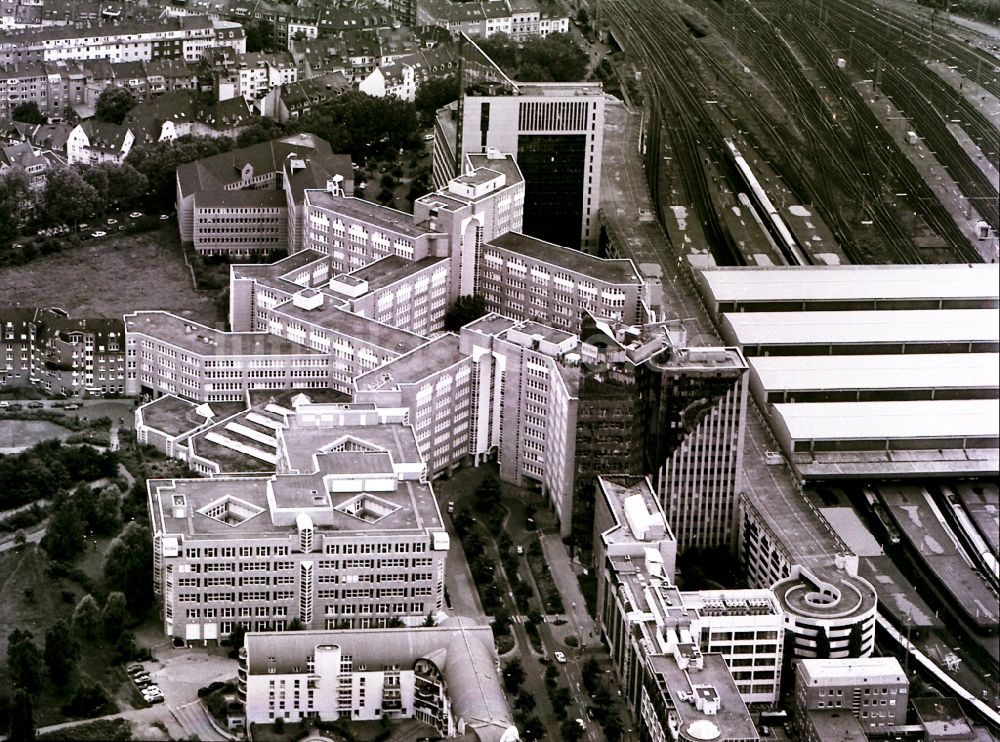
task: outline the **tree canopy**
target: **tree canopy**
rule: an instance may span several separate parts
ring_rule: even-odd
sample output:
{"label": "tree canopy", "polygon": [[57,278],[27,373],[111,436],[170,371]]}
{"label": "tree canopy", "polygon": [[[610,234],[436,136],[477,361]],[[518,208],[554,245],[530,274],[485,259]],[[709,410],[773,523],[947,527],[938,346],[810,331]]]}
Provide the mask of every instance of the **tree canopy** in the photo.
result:
{"label": "tree canopy", "polygon": [[8,669],[14,686],[29,693],[34,694],[38,692],[42,684],[41,667],[41,654],[31,631],[18,628],[8,635],[7,660]]}
{"label": "tree canopy", "polygon": [[444,320],[445,329],[456,333],[465,325],[483,316],[487,311],[485,300],[481,296],[473,295],[471,296],[461,296],[450,306],[446,312]]}
{"label": "tree canopy", "polygon": [[96,189],[84,179],[79,171],[71,167],[60,167],[49,172],[42,197],[42,206],[45,217],[52,223],[63,223],[74,224],[87,219],[94,215],[99,207],[99,195]]}
{"label": "tree canopy", "polygon": [[135,615],[149,608],[153,599],[152,587],[153,571],[151,541],[151,534],[148,529],[136,522],[130,522],[116,539],[112,543],[106,555],[103,570],[105,578],[109,588],[123,593],[130,611]]}
{"label": "tree canopy", "polygon": [[358,162],[373,155],[398,149],[410,149],[416,146],[418,130],[415,105],[393,96],[383,97],[373,97],[359,91],[348,91],[314,107],[298,121],[297,130],[311,132],[328,141],[334,152],[350,153]]}
{"label": "tree canopy", "polygon": [[49,676],[55,684],[61,686],[66,684],[76,664],[80,654],[80,648],[79,643],[74,636],[70,624],[64,619],[60,618],[45,632],[44,659],[49,671]]}
{"label": "tree canopy", "polygon": [[136,103],[134,96],[128,89],[117,85],[111,85],[102,91],[97,100],[95,110],[95,117],[100,121],[121,125],[129,111]]}
{"label": "tree canopy", "polygon": [[415,105],[417,112],[423,121],[432,122],[438,109],[458,99],[460,86],[457,75],[451,75],[444,77],[430,78],[420,84],[415,96]]}
{"label": "tree canopy", "polygon": [[577,82],[585,79],[589,59],[568,34],[555,33],[544,37],[532,37],[519,44],[505,34],[496,34],[487,39],[476,40],[479,46],[507,75],[516,80],[526,82]]}
{"label": "tree canopy", "polygon": [[146,177],[150,200],[161,208],[169,208],[173,205],[176,193],[176,170],[179,165],[231,150],[235,147],[235,141],[228,137],[199,137],[189,135],[178,138],[132,148],[125,161]]}
{"label": "tree canopy", "polygon": [[11,112],[11,119],[14,121],[32,124],[45,124],[47,120],[45,116],[40,110],[36,101],[26,101],[14,107]]}

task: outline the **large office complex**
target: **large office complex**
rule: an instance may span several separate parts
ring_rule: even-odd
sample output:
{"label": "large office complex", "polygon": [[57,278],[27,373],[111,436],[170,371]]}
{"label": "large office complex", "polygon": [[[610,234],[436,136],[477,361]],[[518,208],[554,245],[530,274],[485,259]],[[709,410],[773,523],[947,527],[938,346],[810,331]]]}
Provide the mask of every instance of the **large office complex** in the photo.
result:
{"label": "large office complex", "polygon": [[415,626],[443,608],[444,562],[450,544],[411,427],[366,405],[319,404],[298,406],[279,422],[251,416],[239,426],[261,446],[274,443],[276,474],[230,478],[154,480],[148,482],[150,520],[154,534],[154,586],[164,605],[164,633],[189,641],[225,638],[238,623],[254,631],[282,630],[295,623],[307,629],[383,627],[396,619]]}
{"label": "large office complex", "polygon": [[246,705],[247,723],[268,724],[277,719],[292,721],[303,719],[365,721],[416,719],[434,728],[445,738],[467,735],[482,742],[515,742],[519,739],[496,668],[498,662],[491,627],[472,624],[468,619],[454,618],[433,627],[247,634],[240,661],[237,688]]}

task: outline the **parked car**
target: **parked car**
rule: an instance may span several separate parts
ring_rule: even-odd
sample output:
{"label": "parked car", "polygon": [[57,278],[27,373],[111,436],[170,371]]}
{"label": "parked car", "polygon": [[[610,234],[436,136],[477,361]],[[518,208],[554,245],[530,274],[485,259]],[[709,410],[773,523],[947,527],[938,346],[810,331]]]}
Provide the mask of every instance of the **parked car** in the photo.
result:
{"label": "parked car", "polygon": [[64,409],[67,410],[75,410],[80,408],[80,405],[75,403],[64,404]]}
{"label": "parked car", "polygon": [[44,406],[43,402],[37,401],[33,401],[28,403],[28,408],[38,409],[39,408],[43,408]]}
{"label": "parked car", "polygon": [[153,684],[151,679],[149,675],[145,673],[141,673],[133,676],[133,680],[138,686],[143,687],[149,686]]}
{"label": "parked car", "polygon": [[140,212],[135,212],[129,213],[129,218],[136,219],[140,218],[144,215]]}
{"label": "parked car", "polygon": [[162,692],[158,686],[154,685],[150,685],[145,688],[141,691],[144,697],[158,695],[163,696]]}
{"label": "parked car", "polygon": [[564,665],[567,661],[566,655],[562,651],[557,651],[553,653],[556,661]]}
{"label": "parked car", "polygon": [[434,138],[434,134],[427,134],[423,136],[424,141],[433,141],[435,137]]}
{"label": "parked car", "polygon": [[586,731],[586,725],[583,719],[581,718],[577,718],[575,719],[576,723],[582,731]]}
{"label": "parked car", "polygon": [[83,232],[87,231],[90,228],[89,225],[90,224],[82,223],[78,226],[79,231]]}
{"label": "parked car", "polygon": [[107,236],[107,232],[99,230],[94,232],[89,235],[93,238],[101,238]]}
{"label": "parked car", "polygon": [[455,511],[455,509],[454,502],[450,501],[447,504],[447,512],[452,515]]}
{"label": "parked car", "polygon": [[141,664],[137,663],[131,663],[125,667],[126,672],[131,675],[133,675],[145,672],[145,668]]}
{"label": "parked car", "polygon": [[110,226],[116,225],[118,222],[118,220],[114,218],[109,218],[106,220],[106,224]]}
{"label": "parked car", "polygon": [[6,409],[10,407],[10,403],[7,401],[0,401],[0,409]]}
{"label": "parked car", "polygon": [[524,550],[523,546],[519,545],[516,548],[516,554],[519,556],[524,554]]}
{"label": "parked car", "polygon": [[171,217],[167,214],[161,214],[159,217],[160,220],[167,220]]}

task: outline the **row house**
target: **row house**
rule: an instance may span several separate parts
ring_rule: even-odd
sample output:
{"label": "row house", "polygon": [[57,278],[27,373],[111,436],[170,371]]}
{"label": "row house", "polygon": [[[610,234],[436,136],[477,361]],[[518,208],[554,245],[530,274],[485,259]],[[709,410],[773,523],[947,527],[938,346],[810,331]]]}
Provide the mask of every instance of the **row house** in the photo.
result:
{"label": "row house", "polygon": [[66,147],[68,163],[72,165],[77,164],[94,164],[103,163],[122,164],[130,151],[136,137],[128,125],[118,125],[91,119],[74,127],[70,133]]}
{"label": "row house", "polygon": [[218,100],[226,100],[240,95],[251,105],[256,105],[257,101],[274,89],[298,81],[298,71],[290,54],[286,52],[276,53],[254,53],[231,55],[209,53],[206,57],[208,73]]}
{"label": "row house", "polygon": [[260,115],[271,118],[281,123],[304,116],[314,107],[351,89],[351,84],[342,72],[338,71],[307,79],[300,79],[294,83],[283,85],[279,88],[274,88],[258,101]]}
{"label": "row house", "polygon": [[11,31],[0,38],[0,64],[13,64],[36,61],[85,60],[105,59],[111,62],[147,61],[160,58],[179,58],[191,62],[197,61],[207,47],[230,46],[239,53],[247,51],[244,30],[238,23],[213,20],[204,15],[180,18],[165,18],[154,20],[134,20],[117,23],[104,23],[88,27],[55,26]]}
{"label": "row house", "polygon": [[13,111],[17,106],[32,102],[36,103],[40,111],[48,117],[61,119],[66,108],[84,104],[87,74],[81,66],[72,61],[49,62],[33,61],[16,64],[5,64],[0,67],[0,119],[9,119]]}
{"label": "row house", "polygon": [[543,12],[537,0],[487,0],[483,2],[460,3],[449,0],[416,0],[415,23],[419,26],[440,26],[455,35],[463,33],[472,38],[488,38],[496,34],[505,34],[518,42],[535,37],[543,37],[556,32],[566,33],[569,29],[569,19],[564,16],[550,16]]}

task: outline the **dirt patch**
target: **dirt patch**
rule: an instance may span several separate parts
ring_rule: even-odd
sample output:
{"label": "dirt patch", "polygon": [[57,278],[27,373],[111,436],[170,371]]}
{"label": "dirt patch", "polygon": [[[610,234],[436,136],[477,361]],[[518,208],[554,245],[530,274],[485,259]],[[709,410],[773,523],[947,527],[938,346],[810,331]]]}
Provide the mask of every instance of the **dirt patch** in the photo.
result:
{"label": "dirt patch", "polygon": [[5,286],[3,304],[27,306],[59,306],[75,317],[119,317],[127,312],[143,309],[163,309],[209,324],[215,322],[214,294],[195,291],[182,256],[176,224],[170,221],[167,226],[155,231],[137,234],[116,234],[103,239],[87,241],[77,248],[38,259],[25,265],[0,269],[0,285]]}

